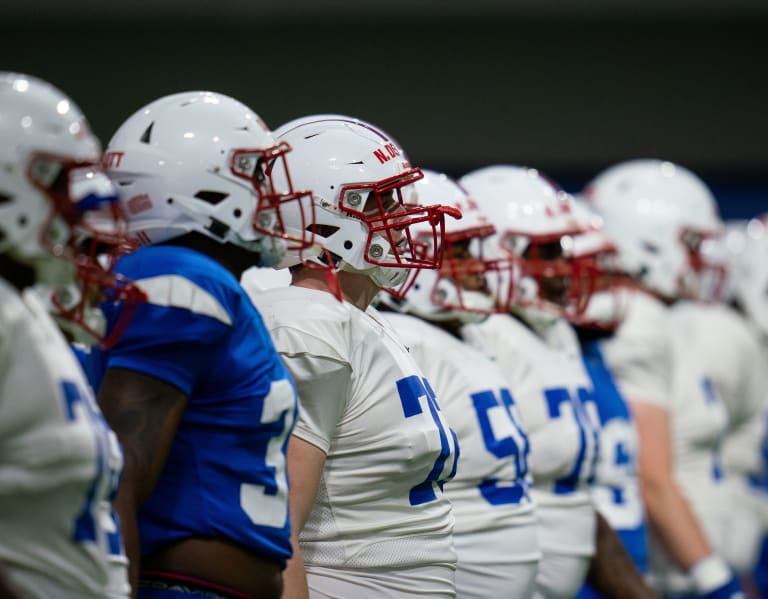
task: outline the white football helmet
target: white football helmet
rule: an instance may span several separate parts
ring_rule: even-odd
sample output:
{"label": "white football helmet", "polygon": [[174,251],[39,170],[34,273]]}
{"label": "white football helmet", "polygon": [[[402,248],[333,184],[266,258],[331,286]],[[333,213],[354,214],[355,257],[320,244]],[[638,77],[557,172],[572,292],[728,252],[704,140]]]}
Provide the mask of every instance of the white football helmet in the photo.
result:
{"label": "white football helmet", "polygon": [[705,241],[702,252],[713,261],[726,261],[728,266],[728,279],[723,299],[737,304],[765,338],[768,339],[768,259],[768,214],[742,221],[725,221],[723,234],[719,238]]}
{"label": "white football helmet", "polygon": [[[381,301],[390,307],[399,311],[414,314],[426,319],[436,321],[458,320],[466,323],[483,321],[491,313],[509,311],[509,293],[502,293],[502,270],[511,268],[511,261],[503,259],[483,257],[482,240],[495,233],[495,227],[480,211],[476,203],[461,186],[446,175],[425,169],[423,178],[415,184],[419,204],[427,205],[445,203],[458,208],[463,215],[460,221],[449,219],[445,225],[444,244],[442,267],[438,270],[423,269],[415,271],[416,276],[407,280],[394,299],[390,293],[382,292]],[[425,252],[431,249],[431,230],[419,223],[410,228],[418,243],[423,236],[428,242],[421,247]],[[497,276],[496,288],[498,295],[494,296],[487,282],[489,276]],[[510,281],[509,273],[505,273],[504,280]]]}
{"label": "white football helmet", "polygon": [[[114,260],[118,254],[130,249],[114,186],[99,168],[101,148],[82,113],[72,100],[49,83],[28,75],[2,72],[0,76],[0,253],[34,269],[38,291],[62,324],[75,323],[94,338],[100,338],[103,318],[95,304],[105,298],[137,302],[144,296],[130,282],[112,272]],[[109,339],[101,341],[106,347],[114,342],[122,331],[122,325],[115,328]]]}
{"label": "white football helmet", "polygon": [[[193,232],[258,253],[257,266],[270,266],[280,262],[288,246],[298,252],[312,244],[311,232],[305,228],[293,230],[285,226],[281,213],[289,203],[301,222],[312,223],[312,206],[309,194],[293,190],[285,158],[291,148],[285,143],[278,143],[257,114],[239,101],[218,93],[194,90],[163,97],[140,109],[125,121],[111,139],[104,157],[104,165],[121,193],[129,222],[129,229],[141,244],[154,244]],[[275,184],[272,174],[275,165],[280,165],[282,188]]]}
{"label": "white football helmet", "polygon": [[518,265],[513,273],[511,302],[513,310],[521,312],[528,318],[547,322],[559,316],[575,315],[581,313],[587,305],[591,288],[591,278],[580,271],[580,265],[569,253],[573,246],[573,237],[584,230],[573,213],[571,197],[534,169],[509,165],[498,165],[479,169],[462,177],[459,182],[471,195],[481,210],[496,227],[496,233],[485,240],[484,249],[488,257],[513,260]]}
{"label": "white football helmet", "polygon": [[[369,123],[341,115],[313,115],[294,120],[276,129],[276,138],[291,145],[291,176],[295,186],[312,191],[315,217],[314,237],[331,255],[313,257],[316,262],[331,261],[336,270],[365,273],[381,288],[396,288],[403,283],[409,269],[438,268],[441,260],[440,250],[445,216],[461,217],[457,209],[447,206],[421,206],[415,203],[413,184],[423,177],[422,171],[411,166],[403,150],[390,136]],[[422,222],[432,231],[431,251],[417,253],[409,227]],[[308,225],[294,209],[284,210],[285,225],[298,229]],[[301,256],[289,251],[281,266],[286,267],[299,263]]]}
{"label": "white football helmet", "polygon": [[704,239],[719,234],[721,226],[715,199],[709,189],[695,174],[681,166],[663,160],[642,159],[628,161],[612,166],[597,176],[585,189],[583,195],[597,210],[604,219],[607,232],[617,244],[623,269],[645,287],[665,298],[671,299],[683,297],[698,298],[701,291],[700,279],[703,275],[710,279],[723,276],[723,265],[709,263],[701,256],[701,244]]}

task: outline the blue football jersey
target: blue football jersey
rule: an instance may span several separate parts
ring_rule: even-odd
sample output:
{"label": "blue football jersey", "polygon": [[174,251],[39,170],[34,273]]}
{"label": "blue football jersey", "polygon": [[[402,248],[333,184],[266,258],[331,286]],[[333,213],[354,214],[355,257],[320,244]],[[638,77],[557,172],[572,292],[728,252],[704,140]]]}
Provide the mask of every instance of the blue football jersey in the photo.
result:
{"label": "blue football jersey", "polygon": [[[261,317],[233,275],[207,256],[186,248],[170,246],[150,246],[120,259],[116,270],[134,281],[147,295],[148,301],[140,305],[118,343],[107,352],[91,352],[87,369],[96,388],[107,369],[115,367],[137,371],[176,386],[188,396],[189,401],[157,485],[138,513],[142,555],[150,555],[163,545],[189,537],[225,538],[250,548],[255,552],[284,561],[291,555],[285,462],[286,445],[296,417],[298,404],[295,387],[274,346]],[[110,326],[116,322],[123,305],[109,301],[102,306]]]}
{"label": "blue football jersey", "polygon": [[627,404],[614,382],[613,376],[603,358],[598,340],[582,340],[582,358],[593,385],[593,396],[600,419],[600,453],[593,493],[594,504],[620,536],[640,572],[646,572],[648,554],[646,526],[636,469],[637,455],[637,436],[632,417]]}

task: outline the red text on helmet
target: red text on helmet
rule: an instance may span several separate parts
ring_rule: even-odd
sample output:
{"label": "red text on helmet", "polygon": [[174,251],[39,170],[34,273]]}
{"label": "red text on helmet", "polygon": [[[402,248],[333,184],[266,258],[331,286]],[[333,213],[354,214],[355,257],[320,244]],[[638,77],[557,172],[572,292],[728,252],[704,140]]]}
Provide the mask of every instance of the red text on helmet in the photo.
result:
{"label": "red text on helmet", "polygon": [[390,142],[385,144],[383,149],[378,149],[373,152],[374,156],[379,160],[380,164],[384,164],[393,158],[400,156],[400,151],[394,144]]}
{"label": "red text on helmet", "polygon": [[152,203],[148,194],[144,193],[130,198],[127,202],[128,211],[132,214],[136,214],[152,208]]}
{"label": "red text on helmet", "polygon": [[111,151],[105,153],[102,159],[103,167],[106,168],[116,168],[120,167],[121,160],[124,155],[124,152]]}

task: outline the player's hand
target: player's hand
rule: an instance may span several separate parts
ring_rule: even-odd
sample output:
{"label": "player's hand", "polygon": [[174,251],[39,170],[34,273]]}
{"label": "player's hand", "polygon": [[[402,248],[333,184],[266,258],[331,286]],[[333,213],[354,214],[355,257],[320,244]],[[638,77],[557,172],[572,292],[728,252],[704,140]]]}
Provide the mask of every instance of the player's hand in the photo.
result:
{"label": "player's hand", "polygon": [[715,553],[698,562],[688,571],[697,591],[697,595],[702,599],[745,599],[745,595],[737,578],[726,562]]}
{"label": "player's hand", "polygon": [[742,590],[739,582],[736,576],[732,576],[731,579],[721,586],[716,588],[705,594],[701,595],[701,599],[744,599],[747,597]]}

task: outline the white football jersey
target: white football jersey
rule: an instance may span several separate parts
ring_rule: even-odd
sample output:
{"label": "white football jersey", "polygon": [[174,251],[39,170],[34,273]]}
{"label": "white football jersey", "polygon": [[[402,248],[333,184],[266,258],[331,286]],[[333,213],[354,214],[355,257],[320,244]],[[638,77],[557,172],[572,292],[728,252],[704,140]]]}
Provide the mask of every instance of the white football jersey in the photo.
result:
{"label": "white football jersey", "polygon": [[390,592],[411,592],[422,587],[435,590],[435,582],[409,578],[409,572],[418,572],[418,566],[440,566],[444,576],[439,581],[447,595],[453,594],[456,559],[452,538],[454,519],[450,503],[443,493],[443,484],[456,473],[458,450],[456,438],[439,406],[432,387],[397,335],[373,307],[364,312],[346,302],[340,302],[327,292],[291,287],[252,294],[252,299],[263,316],[278,349],[295,380],[300,398],[300,414],[293,434],[325,451],[327,455],[316,502],[299,539],[311,589],[313,569],[320,567],[348,573],[373,568],[392,572],[386,585]]}
{"label": "white football jersey", "polygon": [[[631,403],[647,402],[666,409],[669,413],[674,475],[710,542],[718,551],[722,552],[723,520],[709,506],[727,504],[719,449],[728,421],[727,410],[706,370],[707,360],[703,354],[704,349],[696,343],[697,336],[709,325],[700,318],[699,304],[681,301],[670,308],[648,295],[639,291],[629,293],[624,320],[614,335],[602,342],[603,354],[614,375],[617,385]],[[652,535],[649,552],[651,573],[659,586],[664,589],[682,591],[689,583]]]}
{"label": "white football jersey", "polygon": [[[578,341],[572,328],[564,320],[557,320],[545,329],[536,332],[511,315],[493,315],[481,324],[465,325],[462,333],[467,342],[494,359],[505,375],[514,400],[518,406],[530,441],[530,465],[533,478],[532,496],[537,505],[540,547],[543,553],[538,575],[545,580],[557,580],[561,588],[579,589],[586,569],[585,563],[595,552],[595,514],[588,488],[588,481],[593,477],[596,463],[598,418],[596,408],[590,397],[591,385],[582,363]],[[560,574],[550,572],[550,566],[557,562],[559,556],[572,556],[580,564],[575,568],[567,568]],[[572,572],[577,579],[564,581],[565,572]]]}
{"label": "white football jersey", "polygon": [[[529,495],[527,481],[529,442],[517,407],[513,400],[503,373],[487,356],[443,330],[416,317],[393,313],[384,313],[425,373],[440,400],[440,406],[458,437],[461,453],[456,477],[445,485],[445,492],[453,506],[455,519],[454,537],[458,556],[457,593],[459,597],[522,596],[534,578],[541,553],[539,549],[534,505]],[[530,563],[528,580],[511,566],[520,563]]]}
{"label": "white football jersey", "polygon": [[639,290],[627,291],[623,294],[622,305],[624,309],[623,320],[613,335],[600,342],[603,355],[612,372],[614,380],[622,395],[630,401],[641,401],[653,404],[666,409],[669,407],[673,368],[672,362],[673,358],[669,326],[669,314],[666,306],[650,295]]}
{"label": "white football jersey", "polygon": [[746,481],[747,475],[760,473],[763,468],[761,446],[765,433],[765,411],[768,388],[766,381],[766,360],[760,341],[742,316],[725,305],[685,303],[679,307],[677,317],[687,322],[687,330],[691,333],[686,345],[694,347],[697,355],[701,357],[702,368],[727,410],[729,427],[725,433],[722,448],[722,462],[726,472],[721,485],[716,486],[717,494],[708,487],[702,487],[700,492],[692,491],[692,501],[701,517],[707,520],[705,524],[719,553],[739,572],[749,572],[757,560],[760,541],[764,530],[763,519],[757,498],[750,494]]}
{"label": "white football jersey", "polygon": [[25,598],[99,599],[128,597],[127,562],[110,502],[122,468],[122,456],[115,435],[108,429],[73,353],[38,298],[28,289],[22,296],[0,278],[0,562],[12,583],[20,588]]}
{"label": "white football jersey", "polygon": [[[761,473],[762,467],[761,444],[765,428],[765,411],[768,404],[768,378],[766,374],[768,358],[759,338],[746,319],[733,309],[721,304],[700,304],[684,308],[688,318],[695,319],[692,328],[695,335],[690,341],[698,346],[706,363],[703,367],[723,400],[729,416],[729,424],[722,450],[723,462],[728,474],[744,475]],[[695,326],[698,320],[705,326]]]}
{"label": "white football jersey", "polygon": [[[712,505],[720,504],[722,481],[724,475],[721,454],[721,444],[729,424],[728,414],[724,403],[714,382],[714,373],[709,369],[711,365],[705,346],[697,344],[697,338],[705,334],[709,323],[708,312],[704,304],[682,301],[670,307],[670,318],[674,367],[672,383],[671,418],[675,474],[701,520],[713,514]],[[711,542],[717,545],[717,538],[710,538]]]}

